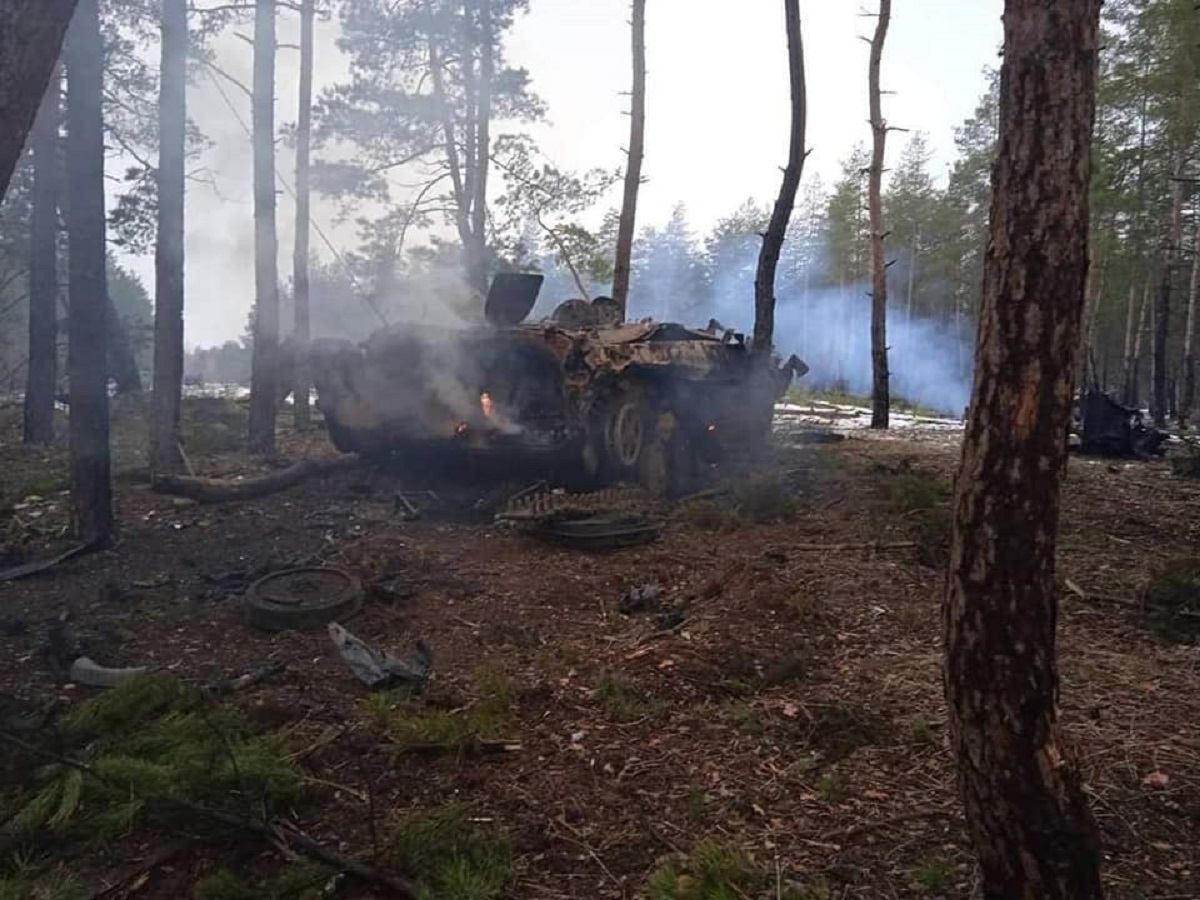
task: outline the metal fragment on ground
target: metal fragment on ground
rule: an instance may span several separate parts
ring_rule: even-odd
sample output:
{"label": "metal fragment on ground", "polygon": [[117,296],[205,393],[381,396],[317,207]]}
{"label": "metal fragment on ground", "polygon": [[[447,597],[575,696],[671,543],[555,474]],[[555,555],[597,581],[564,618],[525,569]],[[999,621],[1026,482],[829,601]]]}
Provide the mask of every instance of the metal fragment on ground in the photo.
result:
{"label": "metal fragment on ground", "polygon": [[414,690],[421,690],[432,673],[432,653],[424,641],[418,640],[414,646],[414,657],[411,663],[403,661],[389,651],[380,651],[372,647],[334,621],[326,626],[331,639],[343,659],[357,678],[371,688],[407,686]]}
{"label": "metal fragment on ground", "polygon": [[143,666],[138,667],[116,668],[102,666],[85,656],[81,656],[74,660],[69,669],[69,676],[72,682],[91,687],[106,688],[113,688],[131,679],[146,673],[148,668]]}

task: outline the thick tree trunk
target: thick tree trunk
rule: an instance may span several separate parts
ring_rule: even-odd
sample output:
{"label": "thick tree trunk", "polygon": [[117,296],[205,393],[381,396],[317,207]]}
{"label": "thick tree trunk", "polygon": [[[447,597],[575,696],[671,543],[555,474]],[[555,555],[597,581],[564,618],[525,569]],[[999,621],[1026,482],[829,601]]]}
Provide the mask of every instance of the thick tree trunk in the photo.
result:
{"label": "thick tree trunk", "polygon": [[1183,171],[1183,154],[1177,154],[1172,166],[1171,201],[1170,219],[1164,252],[1161,278],[1155,300],[1154,337],[1152,348],[1152,394],[1150,411],[1155,425],[1162,427],[1166,422],[1168,403],[1167,349],[1169,332],[1171,292],[1182,239]]}
{"label": "thick tree trunk", "polygon": [[474,170],[471,175],[472,193],[470,199],[472,215],[471,220],[471,234],[472,242],[470,279],[479,291],[487,293],[487,194],[490,163],[490,128],[492,83],[494,79],[494,64],[493,31],[490,0],[478,0],[480,16],[480,71],[478,89],[475,142],[476,146]]}
{"label": "thick tree trunk", "polygon": [[0,0],[0,200],[3,197],[59,58],[64,38],[76,5],[76,0]]}
{"label": "thick tree trunk", "polygon": [[1075,762],[1061,742],[1057,721],[1055,548],[1075,364],[1078,353],[1087,264],[1089,156],[1095,108],[1100,0],[1006,0],[998,143],[983,286],[974,388],[956,486],[954,536],[945,607],[946,689],[950,727],[968,825],[982,870],[984,895],[989,898],[1100,898],[1098,839]]}
{"label": "thick tree trunk", "polygon": [[185,192],[186,80],[188,43],[187,0],[163,0],[159,111],[159,148],[157,229],[155,263],[156,270],[153,391],[150,436],[150,462],[153,473],[177,472],[183,466],[180,451],[180,416],[184,347],[184,214]]}
{"label": "thick tree trunk", "polygon": [[1180,424],[1186,427],[1194,407],[1195,399],[1195,361],[1194,350],[1195,322],[1197,307],[1200,302],[1200,217],[1198,215],[1190,279],[1183,353],[1183,389],[1180,407]]}
{"label": "thick tree trunk", "polygon": [[622,205],[619,219],[614,268],[613,298],[619,308],[622,319],[626,317],[632,262],[632,247],[635,229],[637,204],[644,155],[646,68],[645,53],[645,0],[633,0],[631,21],[633,81],[632,80],[630,138],[624,184]]}
{"label": "thick tree trunk", "polygon": [[26,443],[50,444],[54,437],[54,412],[57,371],[57,313],[59,293],[57,263],[59,175],[59,133],[61,102],[61,79],[57,68],[45,92],[35,123],[32,138],[34,177],[30,231],[28,354],[27,380],[24,400],[23,439]]}
{"label": "thick tree trunk", "polygon": [[307,350],[310,338],[309,257],[310,223],[310,162],[313,56],[314,0],[301,0],[300,73],[296,154],[296,216],[293,267],[294,312],[293,331],[295,381],[293,393],[295,427],[299,430],[308,428],[311,420],[310,407],[311,378],[308,367]]}
{"label": "thick tree trunk", "polygon": [[87,543],[105,544],[111,539],[113,524],[109,444],[109,417],[106,360],[109,328],[106,270],[103,119],[102,114],[103,49],[98,14],[98,0],[80,0],[65,50],[68,85],[67,122],[67,185],[71,200],[68,213],[70,313],[68,363],[70,402],[70,457],[73,522],[77,535]]}
{"label": "thick tree trunk", "polygon": [[256,298],[254,312],[251,389],[248,437],[251,451],[262,454],[274,453],[275,446],[278,332],[278,294],[275,177],[274,162],[274,89],[276,44],[275,33],[275,5],[273,0],[255,0],[254,67],[252,91],[253,133],[253,179],[255,234],[255,266]]}
{"label": "thick tree trunk", "polygon": [[755,280],[755,315],[753,335],[753,350],[759,354],[768,355],[773,347],[775,303],[775,279],[778,262],[795,202],[805,160],[806,120],[806,90],[803,47],[798,0],[784,0],[790,78],[791,120],[788,161],[784,170],[782,182],[760,249]]}
{"label": "thick tree trunk", "polygon": [[887,309],[887,283],[881,193],[887,126],[882,117],[880,79],[881,56],[890,18],[891,0],[880,0],[876,28],[871,42],[869,62],[869,94],[870,122],[873,136],[872,155],[869,172],[868,193],[872,270],[872,298],[871,345],[873,380],[871,428],[885,429],[889,426],[890,395],[886,331]]}

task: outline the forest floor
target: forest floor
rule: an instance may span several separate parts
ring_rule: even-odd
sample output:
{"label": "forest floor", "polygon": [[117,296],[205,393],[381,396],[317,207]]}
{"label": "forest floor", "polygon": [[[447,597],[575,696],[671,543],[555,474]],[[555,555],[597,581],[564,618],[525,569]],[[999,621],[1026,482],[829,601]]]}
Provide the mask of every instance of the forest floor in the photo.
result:
{"label": "forest floor", "polygon": [[[0,698],[72,707],[92,691],[56,681],[45,654],[49,625],[66,609],[94,659],[108,665],[146,665],[197,684],[283,662],[287,670],[224,700],[260,728],[276,731],[305,788],[290,806],[297,827],[329,846],[384,869],[420,861],[412,824],[448,808],[460,816],[435,849],[448,859],[426,896],[453,898],[796,898],[969,897],[978,889],[955,788],[940,680],[940,605],[955,434],[853,432],[838,444],[779,446],[756,477],[760,487],[674,508],[656,543],[596,555],[546,545],[483,520],[471,507],[489,489],[364,468],[334,475],[258,501],[202,506],[152,493],[139,477],[137,413],[125,410],[117,424],[119,542],[114,548],[63,564],[49,574],[0,585]],[[1174,558],[1197,553],[1200,482],[1176,478],[1167,464],[1070,460],[1060,541],[1062,719],[1084,771],[1103,842],[1105,882],[1113,898],[1200,897],[1200,650],[1194,637],[1135,608],[1153,577]],[[0,860],[0,897],[6,883],[75,873],[76,897],[388,897],[384,889],[350,881],[309,892],[282,888],[277,876],[298,863],[278,846],[233,836],[180,841],[179,831],[133,818],[126,830],[100,843],[42,837],[37,845],[51,856]],[[239,592],[256,574],[317,561],[349,570],[369,587],[362,609],[344,623],[358,638],[405,655],[419,637],[432,648],[434,676],[423,697],[370,692],[352,675],[323,630],[267,633],[248,625]],[[23,448],[12,415],[0,425],[0,545],[9,565],[64,545],[63,451]],[[202,474],[248,473],[262,467],[237,450],[240,419],[213,428],[212,406],[190,444],[192,462]],[[624,590],[651,582],[683,621],[617,609]],[[445,506],[416,522],[396,518],[395,491],[437,488]],[[333,452],[321,432],[285,433],[280,440],[287,457]],[[0,779],[0,810],[21,791]],[[410,752],[429,742],[452,746],[452,752]]]}

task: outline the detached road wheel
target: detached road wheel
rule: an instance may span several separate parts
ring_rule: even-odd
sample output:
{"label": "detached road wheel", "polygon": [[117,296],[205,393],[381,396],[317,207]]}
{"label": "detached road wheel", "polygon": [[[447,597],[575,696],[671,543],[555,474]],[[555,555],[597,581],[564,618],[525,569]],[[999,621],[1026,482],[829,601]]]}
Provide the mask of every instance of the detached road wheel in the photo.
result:
{"label": "detached road wheel", "polygon": [[341,569],[326,567],[300,567],[271,573],[253,583],[247,591],[245,603],[250,624],[268,631],[315,628],[351,614],[359,608],[364,590],[357,578]]}

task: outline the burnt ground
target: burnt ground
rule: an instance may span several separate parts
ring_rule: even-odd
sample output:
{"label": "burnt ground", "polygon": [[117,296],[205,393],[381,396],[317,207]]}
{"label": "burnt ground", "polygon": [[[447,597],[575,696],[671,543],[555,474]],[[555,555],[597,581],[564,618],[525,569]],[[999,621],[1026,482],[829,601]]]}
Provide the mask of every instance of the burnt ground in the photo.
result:
{"label": "burnt ground", "polygon": [[[72,704],[88,690],[56,682],[43,654],[48,620],[69,608],[96,658],[110,665],[145,664],[200,682],[285,661],[287,670],[228,701],[283,729],[312,790],[295,815],[306,831],[349,854],[370,858],[381,833],[411,812],[465,801],[476,823],[510,837],[516,866],[505,896],[513,898],[644,897],[649,874],[666,859],[706,841],[741,849],[771,879],[770,898],[789,882],[798,897],[972,896],[977,886],[954,787],[940,683],[940,553],[946,485],[957,459],[954,438],[855,434],[840,444],[779,450],[770,466],[795,495],[795,514],[772,525],[732,520],[729,497],[674,511],[660,541],[599,555],[552,547],[473,519],[469,506],[485,488],[448,486],[418,472],[348,471],[257,501],[203,507],[154,494],[137,480],[136,450],[127,451],[117,492],[122,535],[116,548],[62,565],[54,573],[0,586],[0,694]],[[1116,464],[1073,458],[1066,490],[1059,573],[1096,601],[1064,589],[1060,634],[1063,721],[1082,762],[1104,843],[1106,883],[1113,897],[1200,897],[1199,648],[1117,601],[1136,601],[1154,571],[1171,557],[1196,552],[1200,482],[1176,479],[1165,463]],[[402,754],[379,729],[391,698],[371,700],[340,659],[323,630],[269,634],[247,625],[236,585],[264,570],[317,561],[345,568],[374,588],[347,627],[364,640],[405,652],[419,636],[433,648],[435,676],[423,710],[464,718],[484,702],[502,707],[481,736],[521,745],[503,753]],[[287,864],[276,849],[241,842],[195,845],[143,870],[174,837],[137,831],[107,849],[59,857],[101,895],[108,897],[187,897],[195,880],[222,863],[266,871]],[[6,505],[0,528],[14,558],[62,546],[65,496],[55,492],[62,452],[23,449],[9,420],[0,445]],[[685,608],[683,625],[665,630],[654,614],[617,611],[626,587],[657,582],[667,603]],[[396,488],[438,487],[448,507],[416,522],[399,521],[392,506]],[[258,464],[218,443],[192,457],[203,474],[252,472]],[[287,454],[331,452],[320,432],[282,438]],[[863,549],[871,542],[916,542],[917,547]],[[351,884],[339,896],[386,896]]]}

